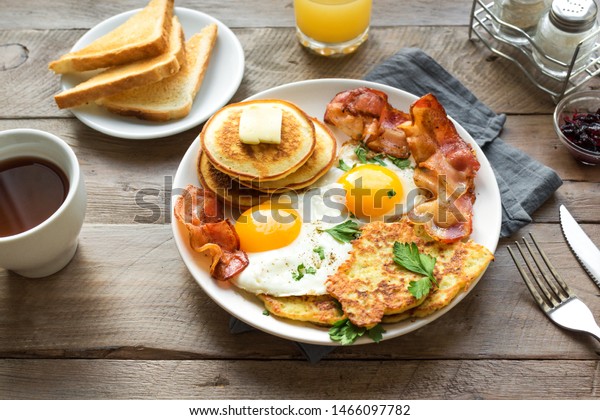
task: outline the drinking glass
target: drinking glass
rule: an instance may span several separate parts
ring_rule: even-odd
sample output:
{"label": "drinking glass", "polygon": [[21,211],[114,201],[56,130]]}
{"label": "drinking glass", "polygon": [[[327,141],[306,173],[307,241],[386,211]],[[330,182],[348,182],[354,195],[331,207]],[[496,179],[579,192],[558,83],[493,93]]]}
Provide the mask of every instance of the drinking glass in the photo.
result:
{"label": "drinking glass", "polygon": [[317,54],[325,56],[342,56],[354,52],[368,37],[372,4],[372,0],[294,0],[297,38],[302,45]]}

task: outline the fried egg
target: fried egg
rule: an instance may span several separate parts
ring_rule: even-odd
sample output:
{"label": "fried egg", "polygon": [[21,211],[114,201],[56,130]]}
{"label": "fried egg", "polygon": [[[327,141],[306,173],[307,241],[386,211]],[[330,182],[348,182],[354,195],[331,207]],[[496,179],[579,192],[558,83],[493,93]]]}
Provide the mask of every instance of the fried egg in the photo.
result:
{"label": "fried egg", "polygon": [[375,159],[368,159],[360,154],[360,146],[354,143],[346,143],[340,150],[338,154],[338,166],[332,169],[319,181],[319,185],[330,185],[335,183],[343,189],[343,201],[348,211],[357,217],[360,221],[365,223],[373,221],[397,219],[408,212],[424,198],[423,193],[415,184],[413,179],[415,163],[412,158],[394,161],[386,156],[381,156]]}
{"label": "fried egg", "polygon": [[324,201],[319,197],[313,197],[309,204],[312,210],[308,211],[303,205],[301,199],[296,203],[297,209],[283,207],[280,203],[263,203],[244,212],[236,221],[236,230],[240,238],[241,249],[247,252],[249,264],[238,276],[231,280],[236,286],[254,294],[267,294],[273,296],[297,296],[326,294],[325,282],[328,277],[333,274],[345,259],[351,248],[351,243],[340,243],[323,230],[336,225],[322,221],[303,222],[301,214],[329,214],[332,220],[336,219],[331,209],[324,206]]}
{"label": "fried egg", "polygon": [[300,193],[288,192],[247,210],[238,217],[235,226],[240,239],[240,247],[248,254],[249,266],[231,281],[238,287],[254,294],[265,294],[278,297],[285,296],[327,295],[325,282],[347,258],[352,247],[351,243],[341,243],[325,231],[352,218],[358,225],[391,217],[398,218],[411,209],[420,193],[413,180],[414,161],[405,162],[402,169],[386,156],[371,162],[361,160],[357,154],[355,145],[349,144],[341,148],[338,156],[340,165],[331,169],[309,189]]}

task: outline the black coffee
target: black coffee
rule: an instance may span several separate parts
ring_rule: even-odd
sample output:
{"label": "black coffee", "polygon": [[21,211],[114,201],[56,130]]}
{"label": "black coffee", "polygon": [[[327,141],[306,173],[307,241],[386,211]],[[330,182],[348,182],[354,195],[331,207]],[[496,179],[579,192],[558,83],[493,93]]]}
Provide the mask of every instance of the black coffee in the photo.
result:
{"label": "black coffee", "polygon": [[35,227],[51,216],[61,205],[65,201],[69,188],[69,182],[64,172],[53,163],[36,157],[20,157],[0,161],[0,237],[15,235]]}

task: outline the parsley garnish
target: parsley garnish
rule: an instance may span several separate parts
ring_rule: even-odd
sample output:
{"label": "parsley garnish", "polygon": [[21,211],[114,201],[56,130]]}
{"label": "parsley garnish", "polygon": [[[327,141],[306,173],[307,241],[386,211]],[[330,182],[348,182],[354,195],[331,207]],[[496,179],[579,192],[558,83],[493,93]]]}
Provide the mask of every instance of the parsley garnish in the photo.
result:
{"label": "parsley garnish", "polygon": [[394,197],[397,193],[392,189],[387,191],[387,196],[390,198]]}
{"label": "parsley garnish", "polygon": [[409,168],[411,164],[410,159],[406,158],[405,159],[393,157],[394,156],[387,155],[387,158],[396,166],[401,169],[405,169]]}
{"label": "parsley garnish", "polygon": [[264,316],[270,316],[270,312],[269,311],[265,309],[262,313]]}
{"label": "parsley garnish", "polygon": [[381,342],[382,336],[385,331],[379,323],[371,329],[367,329],[363,327],[358,327],[353,324],[347,319],[343,319],[333,324],[329,331],[330,339],[333,341],[337,341],[344,345],[351,344],[366,333],[375,343]]}
{"label": "parsley garnish", "polygon": [[[376,154],[369,157],[369,150],[361,141],[354,151],[360,162],[364,164],[369,163],[376,163],[382,166],[388,166],[383,159],[387,158],[396,166],[401,169],[405,169],[410,168],[411,164],[410,159],[406,158],[399,158],[383,153]],[[342,161],[340,159],[340,164],[341,166]],[[338,168],[343,169],[340,165]],[[345,164],[344,162],[345,167],[349,167]],[[349,168],[344,170],[351,169]]]}
{"label": "parsley garnish", "polygon": [[375,343],[379,343],[382,339],[383,338],[383,334],[386,332],[382,325],[378,324],[373,327],[372,328],[367,330],[367,334]]}
{"label": "parsley garnish", "polygon": [[411,281],[408,288],[409,291],[417,300],[429,294],[432,284],[437,286],[437,282],[433,274],[436,258],[428,255],[419,253],[417,245],[414,243],[409,244],[405,243],[395,242],[393,248],[394,262],[408,270],[426,276],[417,281]]}
{"label": "parsley garnish", "polygon": [[359,143],[359,144],[354,151],[360,162],[364,164],[369,163],[377,163],[382,166],[387,166],[383,159],[387,156],[384,154],[378,154],[368,158],[368,150],[363,143]]}
{"label": "parsley garnish", "polygon": [[368,151],[367,150],[363,145],[361,142],[355,149],[354,151],[356,155],[361,163],[367,163],[367,155]]}
{"label": "parsley garnish", "polygon": [[297,281],[298,281],[305,276],[304,275],[305,268],[304,264],[300,264],[297,268],[297,271],[292,274],[294,280]]}
{"label": "parsley garnish", "polygon": [[384,154],[378,154],[367,160],[372,163],[377,163],[382,166],[387,166],[387,164],[382,160],[387,156]]}
{"label": "parsley garnish", "polygon": [[307,267],[302,263],[297,266],[297,271],[292,274],[294,281],[298,281],[303,278],[305,274],[309,274],[313,275],[317,272],[316,268],[312,267]]}
{"label": "parsley garnish", "polygon": [[320,260],[324,260],[325,258],[324,248],[321,246],[319,246],[313,249],[313,251],[319,255]]}
{"label": "parsley garnish", "polygon": [[347,220],[347,221],[328,229],[322,230],[318,229],[319,232],[327,232],[339,242],[346,243],[352,241],[360,236],[360,232],[359,228],[358,223],[351,220]]}
{"label": "parsley garnish", "polygon": [[342,170],[344,171],[348,171],[352,168],[345,163],[343,159],[340,159],[337,167]]}

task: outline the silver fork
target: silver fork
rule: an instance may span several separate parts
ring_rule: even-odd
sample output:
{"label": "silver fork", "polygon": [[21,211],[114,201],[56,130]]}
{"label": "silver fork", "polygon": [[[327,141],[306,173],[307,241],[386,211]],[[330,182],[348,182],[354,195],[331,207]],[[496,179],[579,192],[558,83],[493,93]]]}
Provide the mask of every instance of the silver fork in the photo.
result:
{"label": "silver fork", "polygon": [[[532,234],[530,236],[539,256],[535,252],[529,242],[523,237],[523,241],[529,253],[529,259],[519,243],[515,242],[517,248],[528,269],[533,281],[518,261],[510,246],[507,247],[510,254],[517,268],[533,297],[545,314],[556,324],[569,330],[584,332],[600,341],[600,328],[595,321],[590,309],[573,293],[554,268]],[[536,269],[531,262],[531,258],[535,263]],[[543,261],[544,265],[540,260],[539,255]]]}

